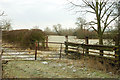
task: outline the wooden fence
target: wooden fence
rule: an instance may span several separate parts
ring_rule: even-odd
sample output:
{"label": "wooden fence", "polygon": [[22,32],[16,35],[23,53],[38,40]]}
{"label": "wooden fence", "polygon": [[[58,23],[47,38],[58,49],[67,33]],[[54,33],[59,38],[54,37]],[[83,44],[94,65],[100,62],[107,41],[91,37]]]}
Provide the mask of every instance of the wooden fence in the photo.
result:
{"label": "wooden fence", "polygon": [[[120,63],[120,46],[112,46],[98,45],[83,44],[74,43],[70,42],[65,42],[65,51],[66,55],[70,54],[85,55],[97,57],[109,59],[116,62],[116,63]],[[103,53],[100,52],[103,51]]]}
{"label": "wooden fence", "polygon": [[[116,61],[120,63],[120,46],[110,46],[96,45],[92,45],[88,44],[88,40],[86,40],[86,44],[81,44],[69,42],[68,41],[64,43],[50,42],[43,42],[46,44],[45,48],[48,48],[49,49],[53,47],[53,48],[57,48],[58,47],[59,54],[59,58],[61,58],[63,49],[64,49],[64,44],[65,46],[65,53],[67,54],[71,53],[72,54],[85,55],[92,56],[96,57],[96,56],[100,57],[105,58]],[[35,50],[30,51],[26,50],[28,51],[24,50],[15,50],[17,51],[13,50],[15,51],[11,50],[15,47],[2,47],[5,48],[10,48],[12,49],[9,51],[7,50],[9,52],[32,52],[32,54],[8,54],[11,55],[29,55],[28,58],[34,57],[32,58],[35,60],[37,60],[37,54],[38,50],[41,50],[42,48],[39,49],[40,43],[44,43],[42,42],[40,42],[34,47],[36,47]],[[49,44],[54,44],[55,46],[50,46]],[[58,45],[60,46],[56,46],[56,43]],[[99,52],[102,51],[103,51],[103,53]],[[16,48],[18,48],[20,47],[17,47]],[[39,47],[38,45],[39,43]],[[5,55],[4,53],[3,55]]]}

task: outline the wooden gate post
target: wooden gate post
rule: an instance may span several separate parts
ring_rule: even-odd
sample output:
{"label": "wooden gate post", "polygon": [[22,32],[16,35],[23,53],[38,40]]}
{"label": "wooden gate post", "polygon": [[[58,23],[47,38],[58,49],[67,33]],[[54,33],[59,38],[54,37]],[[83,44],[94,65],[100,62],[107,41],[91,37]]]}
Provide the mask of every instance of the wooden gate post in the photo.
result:
{"label": "wooden gate post", "polygon": [[[86,37],[85,40],[85,44],[88,45],[89,43],[88,37]],[[87,56],[89,53],[89,49],[86,48],[85,53]]]}
{"label": "wooden gate post", "polygon": [[36,40],[35,45],[35,60],[37,60],[37,54],[38,42]]}

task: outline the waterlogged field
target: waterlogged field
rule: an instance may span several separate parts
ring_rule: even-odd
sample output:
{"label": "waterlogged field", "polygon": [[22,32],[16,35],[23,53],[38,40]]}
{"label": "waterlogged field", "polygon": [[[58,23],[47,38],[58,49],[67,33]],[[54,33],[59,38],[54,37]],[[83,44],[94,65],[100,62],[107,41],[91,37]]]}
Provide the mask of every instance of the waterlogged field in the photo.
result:
{"label": "waterlogged field", "polygon": [[[48,42],[54,42],[64,43],[66,40],[65,36],[48,36]],[[69,36],[68,38],[68,42],[78,43],[83,44],[85,44],[85,39],[77,39],[76,36]],[[109,39],[104,39],[103,41],[104,45],[114,45],[114,44],[113,40]],[[89,44],[99,44],[99,40],[97,39],[89,39]],[[50,43],[49,46],[59,46],[57,47],[61,46],[58,44],[54,45],[56,44],[52,44]]]}
{"label": "waterlogged field", "polygon": [[[48,42],[57,42],[64,43],[66,40],[65,36],[48,36]],[[83,39],[77,39],[76,36],[69,36],[68,39],[69,42],[82,43],[80,44],[85,43],[85,40]],[[114,45],[114,44],[111,39],[104,39],[103,42],[105,45]],[[89,44],[98,44],[99,40],[97,39],[89,39]]]}

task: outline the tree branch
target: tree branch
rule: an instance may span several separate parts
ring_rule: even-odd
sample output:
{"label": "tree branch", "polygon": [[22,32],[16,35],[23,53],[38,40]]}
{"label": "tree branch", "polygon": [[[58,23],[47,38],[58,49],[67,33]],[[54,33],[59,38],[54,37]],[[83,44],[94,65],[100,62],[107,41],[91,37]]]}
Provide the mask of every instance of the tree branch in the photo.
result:
{"label": "tree branch", "polygon": [[99,31],[92,26],[91,28],[93,28],[95,32],[99,33],[97,32]]}
{"label": "tree branch", "polygon": [[87,24],[92,25],[98,24],[96,23],[98,22],[93,21],[92,21]]}
{"label": "tree branch", "polygon": [[88,6],[92,8],[90,9],[93,9],[95,11],[97,10],[93,7],[95,6],[93,6],[88,2],[86,1],[88,0],[81,0]]}
{"label": "tree branch", "polygon": [[103,6],[101,6],[101,10],[102,9],[105,7],[109,0],[105,1],[103,0],[102,3]]}
{"label": "tree branch", "polygon": [[108,25],[112,22],[118,17],[120,16],[120,15],[117,16],[113,18],[113,19],[108,22],[108,24],[106,24],[106,26],[104,28],[102,33],[104,33],[104,32],[106,28],[107,27],[108,27]]}
{"label": "tree branch", "polygon": [[78,5],[68,0],[67,1],[73,5],[79,7],[83,7],[80,5]]}
{"label": "tree branch", "polygon": [[105,22],[105,26],[106,26],[108,19],[113,11],[112,9],[107,16]]}
{"label": "tree branch", "polygon": [[0,15],[1,16],[5,15],[4,14],[4,10]]}
{"label": "tree branch", "polygon": [[117,16],[110,21],[109,22],[106,26],[107,26],[118,17],[120,16],[119,14],[118,16]]}
{"label": "tree branch", "polygon": [[[114,2],[106,9],[105,10],[102,16],[101,15],[101,19],[104,17],[107,12],[114,4]],[[104,7],[106,8],[105,5]]]}
{"label": "tree branch", "polygon": [[95,12],[87,10],[85,11],[91,13],[95,14]]}

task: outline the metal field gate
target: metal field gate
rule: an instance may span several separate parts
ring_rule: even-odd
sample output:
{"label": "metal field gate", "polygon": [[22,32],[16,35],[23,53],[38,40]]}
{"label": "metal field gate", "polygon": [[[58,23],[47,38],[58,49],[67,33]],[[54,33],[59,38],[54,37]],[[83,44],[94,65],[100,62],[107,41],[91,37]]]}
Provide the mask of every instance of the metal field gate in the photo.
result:
{"label": "metal field gate", "polygon": [[[64,43],[51,42],[47,42],[48,47],[47,45],[47,47],[42,47],[36,46],[36,45],[35,43],[35,48],[33,49],[27,48],[29,49],[24,49],[24,47],[20,47],[8,46],[10,47],[6,46],[3,46],[2,49],[2,60],[39,60],[54,59],[59,59],[63,57],[64,53]],[[40,42],[37,44],[42,45],[40,44],[44,42]],[[46,43],[45,41],[44,43]]]}

